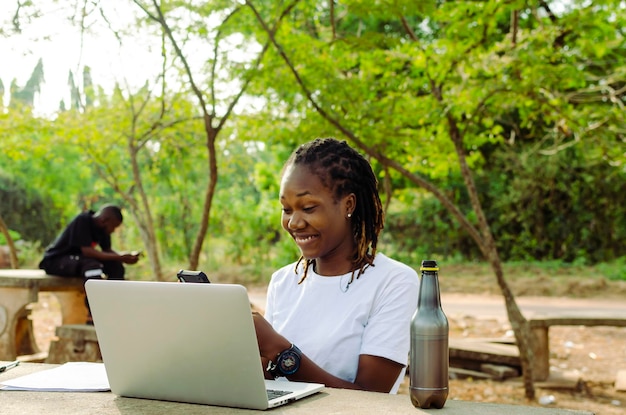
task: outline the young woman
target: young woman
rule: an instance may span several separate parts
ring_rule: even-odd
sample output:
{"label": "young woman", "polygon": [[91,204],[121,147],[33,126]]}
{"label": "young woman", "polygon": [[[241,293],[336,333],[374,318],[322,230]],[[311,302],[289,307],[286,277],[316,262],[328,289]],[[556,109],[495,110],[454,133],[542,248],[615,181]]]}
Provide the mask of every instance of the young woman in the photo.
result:
{"label": "young woman", "polygon": [[383,227],[383,211],[377,188],[377,180],[368,161],[345,142],[330,138],[315,140],[301,146],[293,153],[284,166],[280,189],[280,201],[283,207],[282,225],[302,251],[300,260],[275,272],[269,284],[265,318],[256,313],[254,317],[260,351],[268,378],[283,377],[296,381],[318,382],[333,387],[396,393],[404,377],[410,345],[410,322],[417,305],[419,281],[416,271],[376,251],[379,233]]}

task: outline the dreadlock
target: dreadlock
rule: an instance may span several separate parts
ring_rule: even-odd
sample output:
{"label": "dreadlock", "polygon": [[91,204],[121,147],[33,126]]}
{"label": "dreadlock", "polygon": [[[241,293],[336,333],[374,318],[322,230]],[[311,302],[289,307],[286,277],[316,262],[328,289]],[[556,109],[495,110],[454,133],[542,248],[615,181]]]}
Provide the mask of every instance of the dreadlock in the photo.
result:
{"label": "dreadlock", "polygon": [[[334,138],[318,138],[297,148],[286,162],[285,167],[292,165],[304,165],[309,167],[312,173],[319,177],[323,185],[330,189],[336,201],[351,193],[356,194],[356,207],[352,214],[352,230],[356,244],[356,248],[352,258],[353,270],[351,279],[348,285],[352,283],[358,269],[357,280],[367,267],[373,265],[379,234],[383,227],[384,216],[382,204],[377,189],[378,182],[369,162],[359,153],[344,141],[340,141]],[[314,263],[314,259],[306,260],[302,255],[296,265],[296,270],[303,261],[304,273],[299,283],[303,282],[307,275],[309,266]]]}

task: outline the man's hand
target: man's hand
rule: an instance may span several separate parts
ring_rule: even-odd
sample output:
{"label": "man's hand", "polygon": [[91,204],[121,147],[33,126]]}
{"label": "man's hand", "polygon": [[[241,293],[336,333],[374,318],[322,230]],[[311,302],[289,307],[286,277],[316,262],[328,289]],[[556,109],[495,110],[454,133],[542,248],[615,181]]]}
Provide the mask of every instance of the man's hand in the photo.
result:
{"label": "man's hand", "polygon": [[128,254],[124,254],[120,255],[121,261],[122,262],[126,264],[135,264],[138,262],[140,255],[139,253],[135,254],[131,253],[126,253]]}

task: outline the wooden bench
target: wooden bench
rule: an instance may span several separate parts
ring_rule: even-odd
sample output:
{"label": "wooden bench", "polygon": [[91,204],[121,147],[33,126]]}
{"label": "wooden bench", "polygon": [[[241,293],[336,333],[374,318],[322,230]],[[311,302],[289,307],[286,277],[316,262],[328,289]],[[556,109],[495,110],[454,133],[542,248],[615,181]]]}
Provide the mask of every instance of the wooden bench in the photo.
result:
{"label": "wooden bench", "polygon": [[44,291],[52,292],[58,299],[61,307],[62,319],[62,324],[84,324],[87,317],[87,310],[85,303],[84,281],[81,277],[72,278],[49,275],[42,270],[36,269],[0,269],[0,360],[15,360],[17,356],[41,354],[34,338],[34,334],[32,325],[30,305],[37,302],[39,292]]}
{"label": "wooden bench", "polygon": [[[482,365],[486,363],[511,367],[521,372],[521,365],[519,357],[519,351],[513,339],[456,339],[450,338],[449,345],[450,366],[478,372]],[[549,327],[554,326],[603,326],[626,327],[626,316],[570,315],[554,315],[545,317],[535,316],[529,321],[534,338],[533,349],[534,356],[533,367],[533,378],[537,381],[547,381],[550,375],[550,358]]]}
{"label": "wooden bench", "polygon": [[528,321],[535,336],[533,350],[534,354],[533,377],[537,380],[542,381],[547,379],[550,374],[550,365],[549,328],[552,326],[605,326],[626,327],[626,317],[590,316],[562,316],[534,317]]}

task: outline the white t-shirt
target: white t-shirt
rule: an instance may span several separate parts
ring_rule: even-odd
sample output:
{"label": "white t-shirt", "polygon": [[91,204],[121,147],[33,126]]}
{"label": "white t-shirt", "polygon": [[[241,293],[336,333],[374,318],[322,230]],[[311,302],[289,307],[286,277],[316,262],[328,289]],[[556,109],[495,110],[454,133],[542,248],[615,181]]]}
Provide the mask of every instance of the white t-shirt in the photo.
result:
{"label": "white t-shirt", "polygon": [[[295,263],[284,267],[274,273],[268,287],[265,317],[275,330],[299,347],[303,353],[328,372],[350,382],[354,382],[357,372],[359,356],[365,354],[383,357],[402,364],[406,367],[410,345],[410,323],[417,306],[419,286],[419,280],[416,271],[406,265],[378,253],[375,258],[374,266],[369,266],[362,275],[348,286],[352,273],[331,277],[317,275],[310,266],[306,279],[298,286],[303,271],[301,265],[296,274]],[[390,393],[396,393],[406,373],[404,368]]]}

